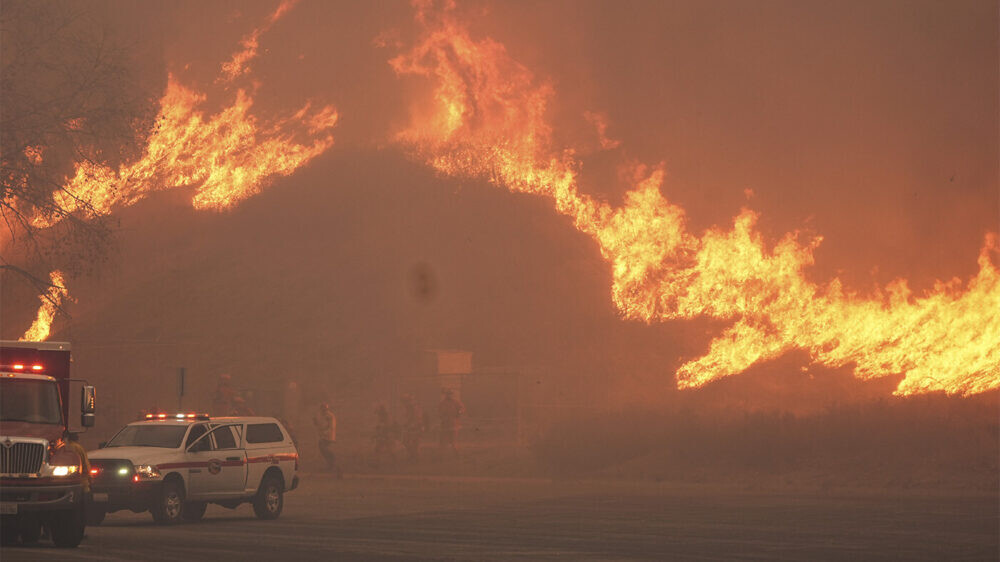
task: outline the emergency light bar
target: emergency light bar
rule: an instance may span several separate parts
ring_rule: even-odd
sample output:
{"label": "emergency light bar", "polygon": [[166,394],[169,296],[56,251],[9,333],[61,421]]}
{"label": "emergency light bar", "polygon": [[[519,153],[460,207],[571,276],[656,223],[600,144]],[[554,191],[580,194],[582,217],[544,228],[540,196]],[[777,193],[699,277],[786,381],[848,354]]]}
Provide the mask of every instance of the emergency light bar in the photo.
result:
{"label": "emergency light bar", "polygon": [[7,366],[0,366],[0,369],[7,368],[9,367],[10,370],[19,371],[26,371],[28,370],[36,372],[40,372],[44,369],[43,365],[39,364],[33,364],[29,366],[25,364],[21,363],[18,363]]}
{"label": "emergency light bar", "polygon": [[165,420],[169,419],[174,420],[206,420],[211,419],[207,413],[198,414],[194,413],[182,413],[172,414],[160,413],[158,414],[145,414],[145,420]]}

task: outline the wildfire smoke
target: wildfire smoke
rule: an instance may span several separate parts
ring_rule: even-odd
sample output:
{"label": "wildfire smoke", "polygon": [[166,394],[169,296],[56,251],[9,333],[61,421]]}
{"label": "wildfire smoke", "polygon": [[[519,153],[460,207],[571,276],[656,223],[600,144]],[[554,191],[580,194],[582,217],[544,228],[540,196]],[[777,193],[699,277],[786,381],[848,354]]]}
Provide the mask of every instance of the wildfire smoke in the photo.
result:
{"label": "wildfire smoke", "polygon": [[[648,322],[709,317],[732,323],[712,341],[706,355],[683,364],[676,373],[678,387],[697,387],[796,349],[806,349],[815,363],[836,367],[854,364],[855,376],[864,379],[904,374],[895,392],[900,395],[938,391],[967,395],[1000,388],[1000,275],[990,256],[999,250],[995,234],[987,237],[978,260],[979,273],[965,284],[957,279],[939,283],[926,294],[914,296],[902,278],[866,297],[844,289],[838,278],[820,286],[804,277],[821,237],[801,241],[799,233],[789,233],[769,250],[755,227],[757,213],[743,208],[729,229],[712,228],[699,236],[688,229],[685,211],[663,196],[663,167],[635,169],[636,183],[619,208],[579,192],[577,176],[580,165],[570,148],[555,148],[546,112],[556,93],[552,85],[512,58],[502,44],[488,38],[475,39],[449,8],[437,11],[425,3],[418,3],[417,21],[425,27],[418,44],[389,62],[398,75],[415,75],[431,81],[434,93],[414,110],[410,124],[395,137],[416,156],[444,175],[484,178],[507,189],[549,197],[558,212],[569,217],[578,231],[593,237],[613,271],[612,298],[623,318]],[[597,125],[602,138],[606,122]]]}

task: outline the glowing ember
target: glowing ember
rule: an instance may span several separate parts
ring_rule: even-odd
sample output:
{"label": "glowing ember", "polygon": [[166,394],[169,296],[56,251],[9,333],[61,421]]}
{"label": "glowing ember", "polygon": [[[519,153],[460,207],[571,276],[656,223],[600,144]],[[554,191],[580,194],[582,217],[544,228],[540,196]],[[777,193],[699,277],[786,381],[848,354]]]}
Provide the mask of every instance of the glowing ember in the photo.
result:
{"label": "glowing ember", "polygon": [[20,341],[43,341],[48,338],[56,310],[68,293],[61,271],[56,270],[50,274],[51,287],[39,298],[41,302],[36,319],[20,339]]}
{"label": "glowing ember", "polygon": [[[743,209],[730,229],[712,229],[699,236],[688,231],[684,210],[670,203],[662,193],[663,170],[637,170],[638,182],[618,209],[578,192],[576,173],[579,165],[570,151],[553,148],[545,108],[555,93],[552,87],[509,56],[502,45],[490,39],[475,39],[446,11],[439,15],[421,11],[417,19],[427,27],[418,45],[389,62],[398,74],[426,77],[435,83],[432,98],[414,112],[410,126],[396,137],[441,174],[484,178],[513,190],[548,196],[558,212],[570,217],[578,230],[594,238],[613,270],[612,299],[624,317],[649,322],[705,316],[731,321],[732,325],[712,341],[706,354],[681,366],[676,374],[679,387],[698,387],[794,349],[805,349],[816,363],[836,367],[854,364],[855,376],[864,379],[905,374],[895,393],[902,395],[936,391],[967,395],[1000,388],[1000,274],[989,256],[998,250],[996,237],[989,236],[979,257],[980,272],[964,286],[959,280],[939,284],[925,295],[913,297],[903,279],[892,283],[879,294],[865,297],[843,291],[839,280],[818,286],[803,276],[821,239],[803,240],[790,233],[769,252],[755,229],[756,213]],[[606,149],[606,122],[590,117]]]}
{"label": "glowing ember", "polygon": [[[206,95],[185,87],[171,74],[162,99],[155,126],[141,159],[115,168],[86,161],[76,164],[74,175],[56,196],[56,204],[70,212],[81,210],[89,214],[106,214],[116,208],[134,204],[153,191],[184,187],[196,187],[192,205],[200,209],[226,209],[259,192],[271,178],[288,175],[333,145],[332,130],[338,121],[338,112],[331,106],[324,106],[314,111],[309,103],[290,116],[263,122],[250,113],[253,103],[253,91],[238,89],[231,104],[211,116],[198,109],[206,100]],[[258,37],[292,6],[293,2],[283,2],[263,26],[253,31],[243,42],[244,49],[236,54],[231,62],[223,65],[223,77],[229,80],[248,72],[247,62],[255,56]],[[38,217],[35,222],[39,227],[52,224]],[[308,137],[306,142],[297,141],[297,137]]]}
{"label": "glowing ember", "polygon": [[27,146],[24,151],[25,155],[31,163],[37,166],[43,163],[43,157],[44,147],[35,145],[36,146]]}

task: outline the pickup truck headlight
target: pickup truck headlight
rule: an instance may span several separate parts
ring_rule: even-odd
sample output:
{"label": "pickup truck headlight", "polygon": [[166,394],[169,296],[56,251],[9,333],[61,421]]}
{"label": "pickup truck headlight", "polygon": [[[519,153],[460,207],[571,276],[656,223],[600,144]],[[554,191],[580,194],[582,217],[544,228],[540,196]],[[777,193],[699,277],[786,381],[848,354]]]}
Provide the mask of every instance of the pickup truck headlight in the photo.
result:
{"label": "pickup truck headlight", "polygon": [[157,479],[162,476],[155,466],[151,465],[134,465],[134,471],[136,481],[141,480]]}

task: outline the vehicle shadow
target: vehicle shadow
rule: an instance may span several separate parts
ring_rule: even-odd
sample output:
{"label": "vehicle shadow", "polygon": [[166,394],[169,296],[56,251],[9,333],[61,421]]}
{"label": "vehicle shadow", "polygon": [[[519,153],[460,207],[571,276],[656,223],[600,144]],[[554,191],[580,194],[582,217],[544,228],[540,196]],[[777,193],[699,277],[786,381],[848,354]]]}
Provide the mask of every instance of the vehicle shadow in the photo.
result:
{"label": "vehicle shadow", "polygon": [[110,515],[99,526],[88,526],[87,530],[103,528],[125,528],[134,527],[171,529],[176,528],[187,528],[237,521],[255,521],[259,520],[251,513],[222,513],[218,514],[207,515],[199,521],[185,522],[169,525],[162,525],[157,523],[148,515],[144,518],[140,515],[133,516],[116,520],[112,519],[115,515]]}

